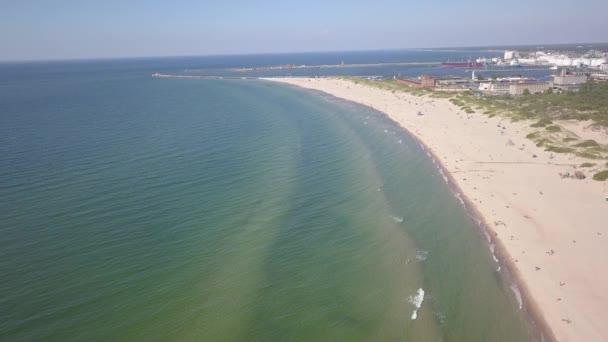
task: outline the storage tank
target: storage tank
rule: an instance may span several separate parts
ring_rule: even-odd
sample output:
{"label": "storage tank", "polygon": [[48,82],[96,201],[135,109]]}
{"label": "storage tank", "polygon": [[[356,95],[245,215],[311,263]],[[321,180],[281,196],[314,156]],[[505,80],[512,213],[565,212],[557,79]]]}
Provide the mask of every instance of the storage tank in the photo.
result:
{"label": "storage tank", "polygon": [[607,59],[605,58],[596,58],[591,60],[591,66],[596,67],[597,67],[607,62]]}

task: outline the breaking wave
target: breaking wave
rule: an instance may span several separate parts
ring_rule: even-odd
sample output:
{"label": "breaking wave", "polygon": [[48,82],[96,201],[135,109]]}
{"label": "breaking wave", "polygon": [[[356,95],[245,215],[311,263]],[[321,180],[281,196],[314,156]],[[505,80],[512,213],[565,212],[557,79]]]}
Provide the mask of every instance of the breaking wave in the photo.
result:
{"label": "breaking wave", "polygon": [[420,261],[424,261],[427,260],[429,252],[424,250],[417,250],[416,253],[416,259]]}
{"label": "breaking wave", "polygon": [[411,316],[412,321],[417,319],[418,311],[421,307],[423,302],[425,293],[423,289],[419,288],[415,296],[410,296],[409,298],[409,302],[413,304],[416,308],[413,312]]}
{"label": "breaking wave", "polygon": [[403,217],[395,216],[390,216],[394,221],[398,223],[402,223],[404,220],[404,218]]}

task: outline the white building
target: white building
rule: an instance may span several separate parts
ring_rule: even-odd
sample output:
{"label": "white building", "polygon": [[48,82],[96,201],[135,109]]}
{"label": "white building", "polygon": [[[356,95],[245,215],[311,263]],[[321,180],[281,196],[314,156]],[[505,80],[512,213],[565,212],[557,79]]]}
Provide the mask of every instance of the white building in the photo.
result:
{"label": "white building", "polygon": [[504,60],[510,60],[514,58],[518,57],[518,53],[516,51],[506,50],[504,53]]}
{"label": "white building", "polygon": [[514,95],[523,95],[527,90],[530,94],[534,94],[541,93],[546,91],[552,87],[552,83],[542,82],[524,82],[520,83],[511,83],[509,86],[509,94]]}
{"label": "white building", "polygon": [[519,58],[518,62],[521,64],[528,64],[532,65],[537,64],[537,59],[535,58]]}
{"label": "white building", "polygon": [[509,83],[499,82],[483,82],[485,83],[480,83],[478,90],[482,92],[487,92],[495,94],[505,94],[509,93],[510,88],[510,84]]}
{"label": "white building", "polygon": [[565,55],[546,55],[537,57],[537,60],[540,62],[552,65],[563,67],[571,67],[569,66],[578,67],[598,67],[602,64],[607,62],[606,58],[571,58]]}
{"label": "white building", "polygon": [[581,84],[587,82],[589,76],[585,75],[566,75],[564,76],[554,76],[554,84],[557,85],[570,85]]}

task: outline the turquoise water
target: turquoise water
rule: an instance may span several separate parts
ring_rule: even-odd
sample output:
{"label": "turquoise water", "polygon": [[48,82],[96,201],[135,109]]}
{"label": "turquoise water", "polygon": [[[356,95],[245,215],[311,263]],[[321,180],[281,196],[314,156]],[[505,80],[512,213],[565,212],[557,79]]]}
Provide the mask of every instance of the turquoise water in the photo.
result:
{"label": "turquoise water", "polygon": [[[0,340],[13,341],[153,341],[337,341],[530,341],[531,333],[508,286],[502,282],[486,243],[427,156],[414,141],[379,112],[318,93],[262,81],[157,79],[138,73],[93,71],[86,73],[64,73],[0,82],[0,274]],[[420,288],[425,296],[414,320],[413,316]]]}

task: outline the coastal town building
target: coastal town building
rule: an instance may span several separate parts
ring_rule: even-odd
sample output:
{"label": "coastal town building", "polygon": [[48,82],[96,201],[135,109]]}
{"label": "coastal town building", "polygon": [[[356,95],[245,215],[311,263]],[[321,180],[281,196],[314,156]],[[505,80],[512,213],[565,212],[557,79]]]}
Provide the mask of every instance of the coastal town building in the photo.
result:
{"label": "coastal town building", "polygon": [[510,90],[510,83],[504,82],[488,82],[484,83],[480,83],[479,86],[478,90],[484,93],[492,95],[508,94]]}
{"label": "coastal town building", "polygon": [[471,79],[459,76],[442,76],[440,77],[435,77],[437,86],[441,86],[460,85],[465,85],[470,83]]}
{"label": "coastal town building", "polygon": [[411,78],[407,78],[399,79],[395,78],[395,82],[404,85],[415,88],[424,88],[433,89],[437,91],[455,92],[468,91],[471,87],[471,80],[460,76],[437,76],[421,75],[415,79]]}
{"label": "coastal town building", "polygon": [[426,75],[421,75],[420,78],[420,82],[422,87],[428,88],[432,88],[436,86],[436,78]]}
{"label": "coastal town building", "polygon": [[519,83],[511,83],[509,86],[509,95],[522,95],[526,93],[526,89],[530,94],[542,93],[553,87],[552,84],[548,82],[523,82]]}
{"label": "coastal town building", "polygon": [[580,85],[585,83],[589,80],[589,76],[587,74],[580,72],[569,72],[566,68],[562,68],[560,74],[561,75],[553,75],[553,84],[555,88],[564,91],[578,91]]}
{"label": "coastal town building", "polygon": [[434,88],[436,85],[436,78],[426,75],[422,75],[415,79],[395,79],[395,82],[401,84],[416,88]]}
{"label": "coastal town building", "polygon": [[395,82],[399,84],[404,85],[415,88],[422,88],[422,84],[417,80],[411,79],[395,79]]}
{"label": "coastal town building", "polygon": [[558,76],[554,76],[554,85],[579,85],[588,81],[588,76],[586,75],[568,75],[560,76],[562,75]]}
{"label": "coastal town building", "polygon": [[519,57],[519,55],[517,51],[506,50],[504,53],[504,60],[510,60]]}

